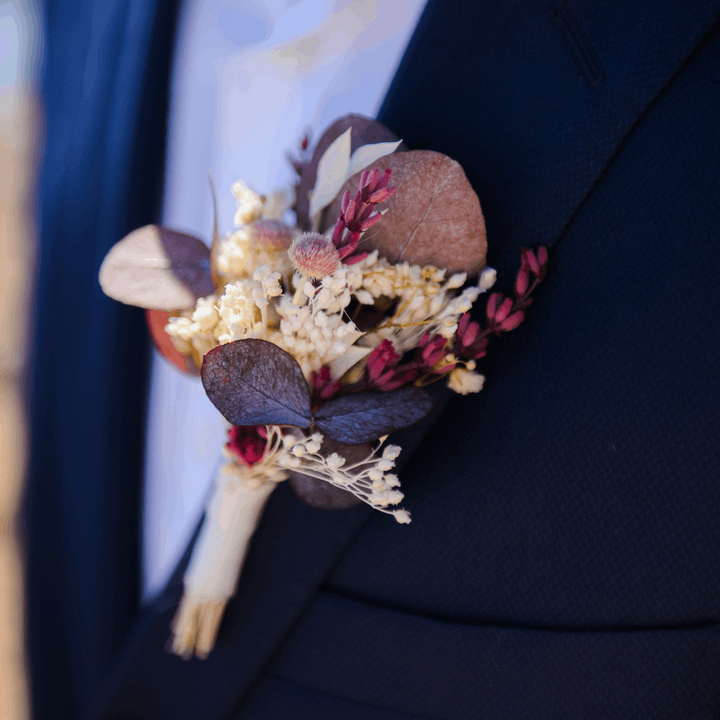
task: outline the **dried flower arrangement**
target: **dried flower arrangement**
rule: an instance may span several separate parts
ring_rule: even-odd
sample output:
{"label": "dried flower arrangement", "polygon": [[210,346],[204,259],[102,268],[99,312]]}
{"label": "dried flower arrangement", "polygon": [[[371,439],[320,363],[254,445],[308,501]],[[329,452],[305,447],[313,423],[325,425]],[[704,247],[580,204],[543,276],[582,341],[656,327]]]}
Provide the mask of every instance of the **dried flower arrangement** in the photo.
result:
{"label": "dried flower arrangement", "polygon": [[[182,657],[206,657],[214,645],[225,604],[234,593],[249,542],[267,499],[278,483],[289,478],[296,493],[310,504],[335,508],[363,502],[403,523],[411,522],[394,468],[402,448],[385,443],[388,434],[424,419],[434,402],[423,386],[442,379],[459,395],[481,390],[484,379],[476,370],[477,360],[486,355],[490,338],[519,327],[534,290],[547,271],[547,249],[523,250],[512,298],[490,293],[483,323],[471,318],[472,305],[495,284],[495,271],[486,267],[485,223],[478,199],[459,164],[438,152],[408,151],[386,127],[360,116],[348,116],[331,125],[311,154],[303,140],[301,160],[292,161],[300,177],[295,189],[295,226],[284,222],[291,204],[283,192],[263,197],[239,181],[232,188],[237,201],[234,232],[221,239],[216,218],[211,249],[197,238],[154,225],[136,230],[111,248],[100,270],[100,283],[109,297],[146,308],[149,329],[159,351],[184,372],[199,375],[209,398],[230,424],[224,457],[202,530],[184,579],[185,592],[173,624],[172,650]],[[318,482],[331,492],[316,492]]]}

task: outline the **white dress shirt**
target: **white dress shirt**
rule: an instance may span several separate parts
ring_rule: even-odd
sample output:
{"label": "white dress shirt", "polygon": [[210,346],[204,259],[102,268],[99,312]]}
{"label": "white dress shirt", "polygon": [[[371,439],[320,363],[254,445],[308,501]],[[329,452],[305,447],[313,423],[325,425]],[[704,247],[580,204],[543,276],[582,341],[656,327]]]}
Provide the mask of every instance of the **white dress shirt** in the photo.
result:
{"label": "white dress shirt", "polygon": [[[171,88],[171,101],[163,224],[211,241],[212,203],[207,173],[211,174],[216,185],[221,236],[231,230],[236,205],[229,188],[239,178],[261,193],[292,186],[294,173],[285,156],[296,153],[301,136],[310,129],[312,142],[336,118],[352,112],[375,116],[426,1],[418,0],[184,0]],[[153,361],[145,465],[143,569],[143,596],[148,601],[161,590],[178,561],[204,508],[225,439],[225,421],[207,398],[198,379],[185,377],[155,354]]]}

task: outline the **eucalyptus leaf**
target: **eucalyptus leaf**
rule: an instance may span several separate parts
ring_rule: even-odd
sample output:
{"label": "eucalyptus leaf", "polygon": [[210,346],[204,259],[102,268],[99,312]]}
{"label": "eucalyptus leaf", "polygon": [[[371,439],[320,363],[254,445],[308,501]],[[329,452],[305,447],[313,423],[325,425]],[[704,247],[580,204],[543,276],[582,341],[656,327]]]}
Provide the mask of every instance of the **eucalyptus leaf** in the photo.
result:
{"label": "eucalyptus leaf", "polygon": [[349,128],[333,142],[319,161],[316,180],[310,199],[310,217],[313,218],[321,210],[333,201],[346,181],[350,164],[351,138],[352,128]]}
{"label": "eucalyptus leaf", "polygon": [[101,266],[99,274],[99,282],[106,295],[123,303],[150,309],[169,311],[194,308],[197,299],[213,293],[213,286],[210,271],[210,252],[206,245],[198,238],[156,225],[148,225],[133,231],[110,249]]}
{"label": "eucalyptus leaf", "polygon": [[[368,167],[382,172],[389,167],[392,173],[390,183],[398,189],[387,202],[388,213],[363,237],[362,250],[376,249],[392,263],[406,261],[413,264],[434,265],[452,272],[466,271],[470,277],[478,274],[485,266],[487,247],[485,223],[480,203],[461,166],[446,155],[431,151],[411,151],[388,155]],[[340,211],[341,199],[347,189],[354,195],[359,185],[359,175],[355,175],[346,184],[325,215],[329,223]]]}
{"label": "eucalyptus leaf", "polygon": [[315,414],[314,421],[319,430],[330,439],[340,443],[352,445],[371,442],[383,436],[417,422],[426,416],[433,408],[435,401],[424,391],[415,387],[408,387],[389,392],[367,392],[340,397],[324,403]]}
{"label": "eucalyptus leaf", "polygon": [[236,425],[286,425],[308,428],[311,423],[310,392],[300,366],[292,356],[272,343],[257,339],[243,339],[216,347],[204,356],[201,372],[202,383],[210,400],[227,420]]}

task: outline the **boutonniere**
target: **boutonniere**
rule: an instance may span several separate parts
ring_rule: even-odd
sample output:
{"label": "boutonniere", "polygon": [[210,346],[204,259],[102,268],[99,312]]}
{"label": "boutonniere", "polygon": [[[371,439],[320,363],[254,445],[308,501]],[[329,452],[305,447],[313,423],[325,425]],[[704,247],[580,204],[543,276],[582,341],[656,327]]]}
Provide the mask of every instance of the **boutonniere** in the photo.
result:
{"label": "boutonniere", "polygon": [[511,298],[496,292],[488,294],[484,315],[470,313],[475,303],[495,285],[495,271],[486,266],[486,228],[479,200],[458,163],[437,152],[408,150],[386,127],[365,118],[350,115],[330,126],[311,153],[303,141],[301,159],[292,161],[299,175],[293,206],[283,192],[262,196],[239,181],[232,189],[237,201],[234,230],[221,238],[216,217],[211,248],[200,239],[156,225],[133,231],[110,250],[100,270],[100,283],[109,297],[147,309],[148,328],[159,351],[185,373],[199,375],[208,397],[228,422],[227,439],[218,441],[224,457],[184,581],[184,594],[172,625],[171,649],[182,657],[206,657],[213,646],[226,603],[234,594],[247,549],[268,497],[279,483],[287,480],[303,500],[318,507],[341,508],[362,502],[404,524],[411,521],[394,467],[402,448],[387,441],[389,434],[422,420],[434,405],[424,386],[441,380],[460,395],[481,391],[484,380],[476,365],[487,352],[490,339],[518,327],[547,268],[547,249],[523,250]]}

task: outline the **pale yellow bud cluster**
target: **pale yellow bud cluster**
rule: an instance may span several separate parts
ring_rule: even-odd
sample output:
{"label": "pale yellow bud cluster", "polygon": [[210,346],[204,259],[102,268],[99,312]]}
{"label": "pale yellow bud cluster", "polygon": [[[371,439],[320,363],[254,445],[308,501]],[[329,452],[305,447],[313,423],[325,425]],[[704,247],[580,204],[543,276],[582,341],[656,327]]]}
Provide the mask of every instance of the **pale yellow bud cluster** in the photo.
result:
{"label": "pale yellow bud cluster", "polygon": [[314,297],[310,302],[302,306],[296,305],[289,296],[283,295],[275,308],[280,318],[280,332],[271,340],[291,354],[298,361],[307,379],[313,371],[319,371],[321,367],[344,355],[362,334],[353,322],[344,320],[341,309],[333,313],[334,303],[324,305]]}
{"label": "pale yellow bud cluster", "polygon": [[356,266],[362,273],[362,282],[353,293],[360,303],[370,305],[382,297],[395,301],[395,312],[392,318],[380,325],[375,332],[367,336],[373,346],[388,338],[400,354],[417,347],[424,333],[437,333],[449,339],[455,335],[460,317],[471,308],[473,303],[484,289],[477,286],[468,287],[459,296],[454,293],[466,282],[466,273],[456,273],[445,281],[446,271],[432,266],[422,266],[403,263],[393,265],[374,252]]}
{"label": "pale yellow bud cluster", "polygon": [[246,276],[251,276],[258,269],[264,266],[269,266],[283,275],[287,275],[293,270],[286,250],[255,244],[250,241],[250,235],[246,228],[241,227],[220,242],[217,260],[217,267],[219,272],[226,281],[236,280]]}
{"label": "pale yellow bud cluster", "polygon": [[485,378],[483,375],[461,367],[456,367],[450,374],[448,378],[448,387],[455,392],[464,395],[479,392],[483,387]]}
{"label": "pale yellow bud cluster", "polygon": [[215,306],[217,296],[213,295],[206,298],[198,299],[195,310],[183,312],[180,316],[170,318],[165,330],[170,337],[178,351],[187,355],[195,353],[200,357],[218,344],[214,332],[216,325],[220,319]]}

